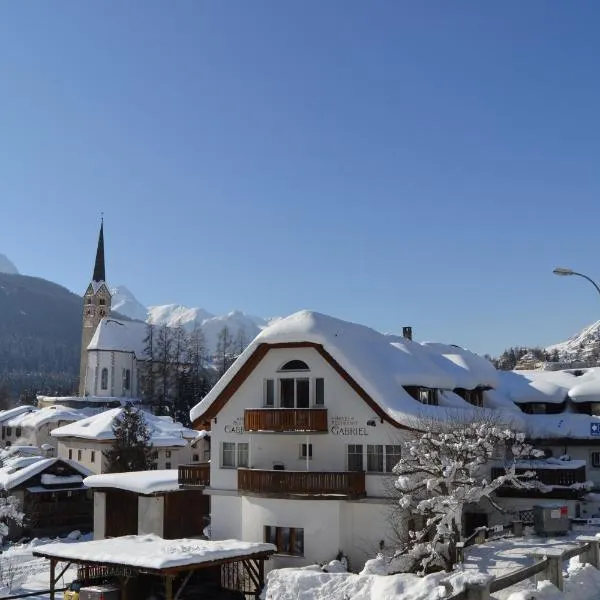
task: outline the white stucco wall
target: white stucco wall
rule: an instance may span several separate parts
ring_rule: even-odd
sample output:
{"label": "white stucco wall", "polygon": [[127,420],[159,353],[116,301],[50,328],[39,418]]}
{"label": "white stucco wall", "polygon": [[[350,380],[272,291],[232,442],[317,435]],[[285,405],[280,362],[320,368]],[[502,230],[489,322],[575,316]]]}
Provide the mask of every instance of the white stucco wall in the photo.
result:
{"label": "white stucco wall", "polygon": [[[87,363],[85,385],[86,394],[101,397],[126,397],[137,398],[137,384],[138,380],[137,369],[137,362],[133,352],[127,352],[104,350],[90,350],[87,354]],[[123,372],[126,368],[130,370],[130,390],[125,390],[123,384]],[[108,372],[108,384],[105,390],[101,388],[101,372],[104,367]]]}
{"label": "white stucco wall", "polygon": [[[380,419],[366,403],[313,348],[284,348],[270,350],[260,363],[218,414],[217,422],[211,425],[211,488],[222,489],[237,489],[237,475],[235,469],[221,468],[221,454],[222,442],[249,442],[250,466],[254,468],[272,469],[275,462],[282,462],[287,470],[347,471],[347,444],[363,444],[364,466],[366,467],[366,444],[400,444],[404,433]],[[265,379],[278,379],[283,374],[276,372],[284,363],[293,359],[303,360],[310,366],[310,374],[286,373],[285,376],[310,377],[312,389],[314,378],[323,378],[325,382],[325,407],[328,411],[329,432],[309,435],[280,433],[247,433],[243,431],[244,408],[263,408],[264,386]],[[381,494],[382,486],[379,475],[367,476],[370,493]],[[300,457],[300,445],[307,442],[313,445],[313,458],[308,462]],[[367,421],[374,421],[375,426],[368,426]]]}
{"label": "white stucco wall", "polygon": [[213,495],[210,500],[211,510],[211,533],[212,539],[218,540],[223,539],[242,539],[242,506],[241,497],[234,495]]}
{"label": "white stucco wall", "polygon": [[100,540],[105,538],[106,510],[106,495],[104,492],[94,491],[93,497],[94,501],[94,518],[93,516],[94,530],[93,532],[95,540]]}
{"label": "white stucco wall", "polygon": [[138,534],[154,534],[162,537],[164,530],[164,496],[138,496]]}

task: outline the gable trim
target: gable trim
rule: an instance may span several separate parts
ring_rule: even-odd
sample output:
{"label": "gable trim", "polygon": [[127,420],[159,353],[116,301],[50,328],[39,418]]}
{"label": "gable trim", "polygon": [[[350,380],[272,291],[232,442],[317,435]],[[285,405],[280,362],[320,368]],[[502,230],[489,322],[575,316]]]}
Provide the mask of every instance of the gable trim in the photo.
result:
{"label": "gable trim", "polygon": [[356,381],[322,345],[312,342],[283,342],[279,343],[261,343],[205,412],[192,423],[192,427],[197,430],[210,429],[210,420],[215,418],[229,400],[262,360],[269,350],[281,348],[314,348],[324,359],[363,400],[376,414],[382,421],[386,421],[396,428],[410,430],[411,428],[399,423],[387,414],[379,405]]}

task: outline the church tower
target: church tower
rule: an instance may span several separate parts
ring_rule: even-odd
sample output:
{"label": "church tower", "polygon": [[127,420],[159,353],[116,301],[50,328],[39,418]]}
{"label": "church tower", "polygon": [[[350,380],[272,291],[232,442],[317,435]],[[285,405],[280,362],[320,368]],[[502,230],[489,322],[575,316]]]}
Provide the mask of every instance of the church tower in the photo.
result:
{"label": "church tower", "polygon": [[99,235],[95,262],[92,280],[89,285],[84,295],[83,306],[83,326],[80,365],[79,396],[85,396],[86,375],[88,362],[87,353],[87,348],[90,343],[98,325],[101,319],[110,315],[111,305],[111,295],[105,280],[104,240],[102,219]]}

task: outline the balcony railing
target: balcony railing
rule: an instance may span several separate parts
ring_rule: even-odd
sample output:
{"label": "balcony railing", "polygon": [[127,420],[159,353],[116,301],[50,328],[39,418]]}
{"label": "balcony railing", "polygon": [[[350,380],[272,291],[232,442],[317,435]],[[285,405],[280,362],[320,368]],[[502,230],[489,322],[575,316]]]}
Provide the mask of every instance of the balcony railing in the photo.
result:
{"label": "balcony railing", "polygon": [[[586,470],[585,465],[577,468],[569,468],[547,469],[534,467],[530,468],[520,467],[516,468],[516,474],[522,474],[529,471],[536,472],[536,477],[532,479],[541,483],[551,488],[551,490],[543,492],[536,489],[524,489],[514,488],[509,485],[504,486],[496,491],[499,496],[510,497],[534,497],[541,496],[549,498],[575,498],[585,491],[575,488],[571,488],[572,485],[586,482]],[[504,468],[493,468],[491,473],[492,479],[507,474]]]}
{"label": "balcony railing", "polygon": [[249,431],[286,432],[328,432],[327,408],[305,408],[300,409],[292,408],[261,408],[259,409],[246,409],[244,415],[244,430]]}
{"label": "balcony railing", "polygon": [[324,472],[238,469],[238,490],[242,492],[288,496],[288,495],[312,497],[317,496],[331,496],[360,497],[366,495],[365,478],[365,472]]}
{"label": "balcony railing", "polygon": [[210,485],[210,463],[198,463],[200,464],[180,465],[178,467],[178,482],[180,486],[199,487],[205,487]]}

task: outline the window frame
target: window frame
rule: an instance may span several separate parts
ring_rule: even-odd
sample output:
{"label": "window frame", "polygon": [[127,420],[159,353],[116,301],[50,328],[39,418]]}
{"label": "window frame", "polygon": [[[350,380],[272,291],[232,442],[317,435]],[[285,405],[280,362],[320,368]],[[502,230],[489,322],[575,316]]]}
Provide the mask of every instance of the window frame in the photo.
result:
{"label": "window frame", "polygon": [[104,367],[101,370],[100,382],[100,386],[101,390],[107,390],[108,388],[108,368]]}
{"label": "window frame", "polygon": [[[365,472],[364,455],[364,444],[348,444],[347,447],[346,452],[347,468],[348,472]],[[350,456],[354,457],[358,457],[356,466],[360,468],[351,468],[356,465],[351,464]],[[356,450],[351,453],[351,448]],[[360,451],[357,450],[360,448]]]}
{"label": "window frame", "polygon": [[[303,557],[305,556],[305,549],[304,528],[292,527],[285,527],[269,525],[265,525],[263,532],[265,542],[274,544],[277,549],[276,553],[281,555]],[[287,542],[284,544],[284,536],[287,531]],[[299,551],[295,550],[299,547]]]}
{"label": "window frame", "polygon": [[590,463],[593,469],[600,469],[600,451],[591,451],[590,454]]}
{"label": "window frame", "polygon": [[[222,441],[221,444],[221,468],[230,469],[236,468],[236,454],[237,448],[235,442]],[[226,464],[225,459],[225,454],[231,454],[231,460],[232,464]],[[226,450],[226,446],[228,447]]]}
{"label": "window frame", "polygon": [[[302,443],[300,444],[299,453],[299,457],[301,460],[305,460],[308,458],[308,460],[312,460],[313,458],[313,446],[312,442],[307,444],[306,443]],[[308,457],[306,455],[307,450],[307,446],[308,446]]]}

